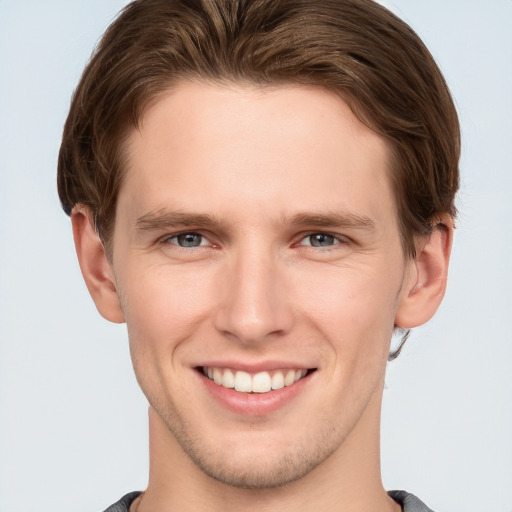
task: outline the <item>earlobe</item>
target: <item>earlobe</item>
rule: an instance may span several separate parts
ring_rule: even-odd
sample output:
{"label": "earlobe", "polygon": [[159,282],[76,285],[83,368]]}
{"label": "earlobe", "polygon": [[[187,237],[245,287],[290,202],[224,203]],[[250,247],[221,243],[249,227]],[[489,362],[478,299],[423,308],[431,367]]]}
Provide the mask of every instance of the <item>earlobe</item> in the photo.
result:
{"label": "earlobe", "polygon": [[450,254],[453,236],[453,220],[447,215],[441,218],[438,224],[434,227],[430,236],[422,240],[418,241],[416,258],[409,265],[409,274],[405,278],[395,318],[395,325],[406,330],[423,324],[430,320],[437,310],[445,294]]}
{"label": "earlobe", "polygon": [[109,321],[116,323],[125,322],[116,288],[113,271],[101,242],[95,230],[91,211],[85,207],[78,206],[73,209],[71,216],[75,246],[81,270],[87,287],[100,314]]}

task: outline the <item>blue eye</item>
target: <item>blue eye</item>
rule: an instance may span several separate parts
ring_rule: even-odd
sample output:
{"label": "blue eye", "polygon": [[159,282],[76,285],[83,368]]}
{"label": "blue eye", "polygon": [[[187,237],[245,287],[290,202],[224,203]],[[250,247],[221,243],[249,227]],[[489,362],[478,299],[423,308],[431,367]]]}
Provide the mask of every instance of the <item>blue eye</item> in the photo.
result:
{"label": "blue eye", "polygon": [[183,233],[181,234],[175,235],[168,239],[169,242],[175,245],[185,248],[193,248],[205,245],[207,243],[203,236],[197,233]]}
{"label": "blue eye", "polygon": [[328,234],[318,233],[309,236],[309,239],[312,246],[317,247],[322,247],[331,246],[338,243],[334,236]]}
{"label": "blue eye", "polygon": [[309,235],[302,240],[301,245],[316,247],[330,247],[338,244],[341,242],[336,236],[325,233],[314,233]]}

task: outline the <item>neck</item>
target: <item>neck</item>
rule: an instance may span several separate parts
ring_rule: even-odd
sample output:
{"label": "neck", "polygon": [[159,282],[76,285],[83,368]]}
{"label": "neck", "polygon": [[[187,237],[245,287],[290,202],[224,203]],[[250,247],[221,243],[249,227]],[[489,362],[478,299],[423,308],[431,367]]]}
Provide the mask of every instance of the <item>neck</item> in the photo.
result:
{"label": "neck", "polygon": [[203,473],[185,453],[156,411],[150,407],[150,475],[148,488],[138,505],[137,512],[162,511],[197,512],[207,510],[214,512],[238,512],[242,506],[245,511],[272,512],[312,512],[323,511],[365,512],[378,510],[384,512],[400,512],[400,506],[388,496],[383,487],[380,472],[380,444],[379,439],[381,394],[372,398],[356,427],[351,431],[340,448],[309,473],[298,480],[276,488],[249,489],[230,486]]}

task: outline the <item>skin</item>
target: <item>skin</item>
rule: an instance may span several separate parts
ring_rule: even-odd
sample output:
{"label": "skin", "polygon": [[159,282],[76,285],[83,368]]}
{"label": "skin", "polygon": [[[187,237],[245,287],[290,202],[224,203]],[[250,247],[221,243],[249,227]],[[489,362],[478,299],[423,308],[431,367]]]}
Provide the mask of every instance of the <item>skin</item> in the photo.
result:
{"label": "skin", "polygon": [[[92,213],[78,205],[72,216],[77,251],[85,280],[101,314],[111,321],[127,323],[135,372],[150,404],[150,443],[151,465],[149,485],[142,499],[133,505],[139,511],[259,510],[270,511],[389,511],[401,508],[385,494],[380,477],[379,440],[380,407],[389,345],[394,326],[409,328],[425,322],[434,314],[444,294],[452,231],[449,218],[428,238],[417,240],[417,258],[408,261],[403,254],[388,173],[388,148],[384,140],[359,122],[338,95],[317,88],[284,86],[263,89],[232,84],[224,86],[183,82],[147,109],[139,129],[131,132],[126,147],[128,164],[118,201],[111,259],[106,256],[92,226]],[[214,363],[239,368],[277,365],[310,369],[298,392],[270,412],[258,414],[231,410],[209,392],[197,367]],[[198,247],[180,247],[188,232]]]}

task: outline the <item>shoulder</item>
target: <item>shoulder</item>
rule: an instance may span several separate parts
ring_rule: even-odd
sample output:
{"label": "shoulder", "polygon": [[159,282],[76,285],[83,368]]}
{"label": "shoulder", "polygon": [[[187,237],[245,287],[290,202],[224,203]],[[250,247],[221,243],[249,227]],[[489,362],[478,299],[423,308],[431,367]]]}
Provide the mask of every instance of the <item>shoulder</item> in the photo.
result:
{"label": "shoulder", "polygon": [[420,500],[415,496],[405,491],[401,490],[397,490],[393,491],[388,491],[389,496],[399,503],[402,507],[403,512],[434,512],[429,508]]}
{"label": "shoulder", "polygon": [[136,491],[127,494],[124,496],[117,502],[107,508],[104,512],[129,512],[129,508],[131,504],[141,493],[140,491]]}

